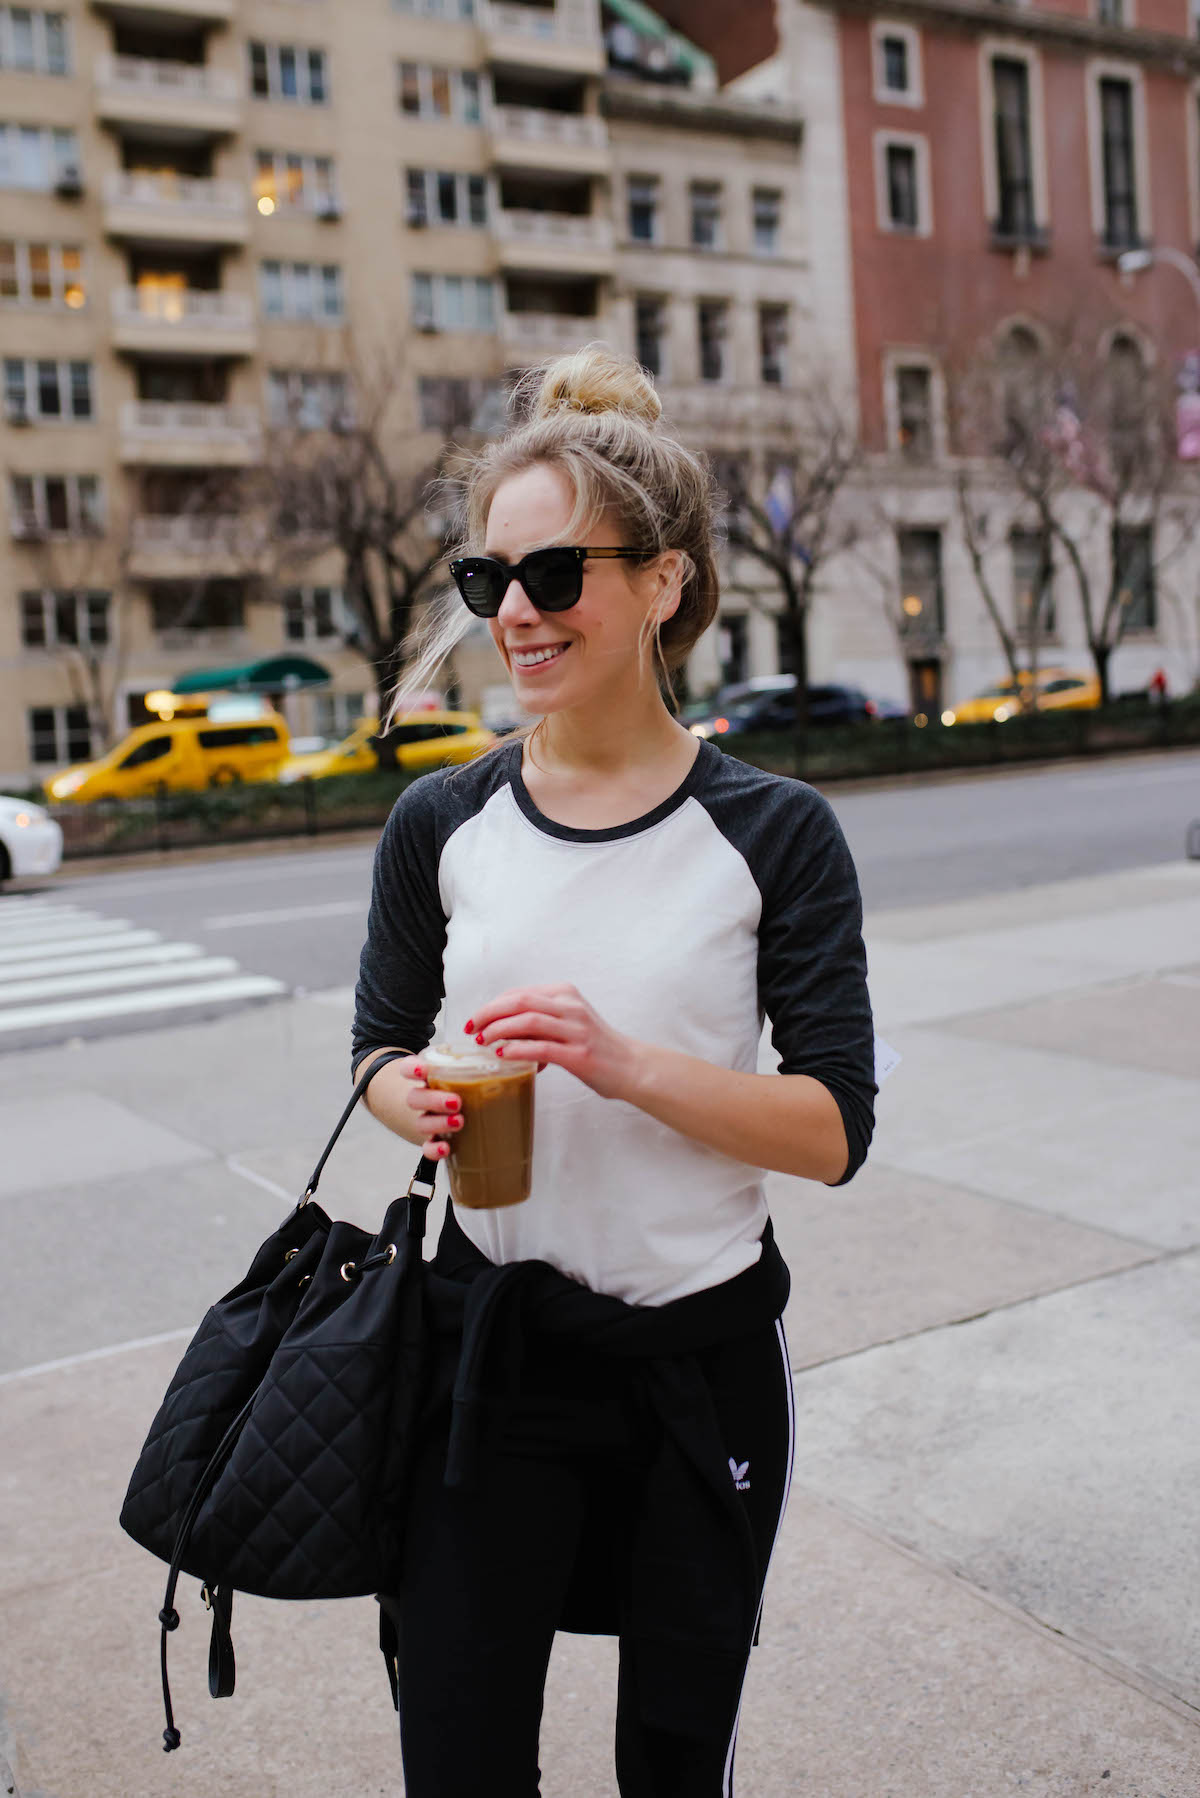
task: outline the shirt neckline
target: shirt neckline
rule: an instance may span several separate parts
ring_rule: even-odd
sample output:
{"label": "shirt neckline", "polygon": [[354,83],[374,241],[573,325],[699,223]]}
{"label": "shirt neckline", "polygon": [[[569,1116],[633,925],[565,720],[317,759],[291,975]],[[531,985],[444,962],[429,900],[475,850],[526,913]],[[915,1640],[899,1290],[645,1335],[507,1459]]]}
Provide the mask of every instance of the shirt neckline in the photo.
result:
{"label": "shirt neckline", "polygon": [[606,843],[638,835],[652,828],[681,807],[706,777],[711,765],[710,758],[723,753],[703,739],[699,739],[699,752],[683,781],[668,797],[652,810],[627,822],[608,827],[589,829],[570,826],[549,818],[537,807],[524,782],[522,770],[523,740],[516,741],[510,748],[509,780],[512,793],[523,816],[538,830],[544,834],[563,841],[586,843]]}

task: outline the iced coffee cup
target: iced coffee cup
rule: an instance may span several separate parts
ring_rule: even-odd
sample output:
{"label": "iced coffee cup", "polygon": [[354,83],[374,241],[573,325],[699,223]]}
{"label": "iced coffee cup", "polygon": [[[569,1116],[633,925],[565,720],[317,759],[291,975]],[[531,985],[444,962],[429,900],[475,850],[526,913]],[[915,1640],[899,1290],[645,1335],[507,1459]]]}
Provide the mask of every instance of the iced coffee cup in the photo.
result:
{"label": "iced coffee cup", "polygon": [[462,1098],[462,1127],[449,1137],[448,1169],[452,1196],[457,1205],[473,1209],[498,1208],[521,1203],[530,1195],[533,1132],[535,1061],[497,1060],[493,1052],[474,1048],[460,1050],[440,1044],[421,1055],[429,1089],[456,1093]]}

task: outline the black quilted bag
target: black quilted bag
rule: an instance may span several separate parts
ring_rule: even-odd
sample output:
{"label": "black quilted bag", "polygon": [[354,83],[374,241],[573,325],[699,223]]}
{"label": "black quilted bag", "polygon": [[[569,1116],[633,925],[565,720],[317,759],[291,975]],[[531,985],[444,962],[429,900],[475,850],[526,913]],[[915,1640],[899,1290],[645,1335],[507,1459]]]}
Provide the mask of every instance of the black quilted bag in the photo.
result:
{"label": "black quilted bag", "polygon": [[376,1235],[330,1218],[312,1200],[327,1157],[374,1073],[398,1055],[379,1056],[357,1085],[297,1207],[259,1249],[244,1280],[209,1309],[178,1366],[134,1469],[120,1517],[122,1528],[170,1566],[160,1619],[166,1750],[179,1746],[167,1678],[166,1637],[180,1622],[173,1600],[181,1571],[198,1577],[213,1621],[209,1676],[213,1697],[230,1695],[235,1680],[230,1621],[234,1590],[285,1600],[353,1597],[396,1589],[405,1482],[425,1363],[421,1242],[437,1164],[422,1158],[408,1191],[392,1202]]}

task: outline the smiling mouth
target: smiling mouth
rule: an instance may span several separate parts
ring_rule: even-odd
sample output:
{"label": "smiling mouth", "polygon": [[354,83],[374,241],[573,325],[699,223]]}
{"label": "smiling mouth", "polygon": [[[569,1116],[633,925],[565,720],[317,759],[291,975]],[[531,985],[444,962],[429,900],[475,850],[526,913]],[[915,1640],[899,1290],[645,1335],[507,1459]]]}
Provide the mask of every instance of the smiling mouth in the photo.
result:
{"label": "smiling mouth", "polygon": [[510,659],[514,667],[524,670],[540,668],[560,658],[570,646],[566,644],[561,644],[534,651],[522,651],[514,650],[510,652]]}

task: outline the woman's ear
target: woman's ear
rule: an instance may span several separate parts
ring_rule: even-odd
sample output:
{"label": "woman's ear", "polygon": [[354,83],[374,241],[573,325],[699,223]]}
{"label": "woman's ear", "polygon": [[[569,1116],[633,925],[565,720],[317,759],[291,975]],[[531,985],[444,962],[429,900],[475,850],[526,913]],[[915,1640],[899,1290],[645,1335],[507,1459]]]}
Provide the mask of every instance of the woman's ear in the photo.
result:
{"label": "woman's ear", "polygon": [[651,606],[655,624],[660,626],[668,621],[676,612],[680,604],[685,574],[685,558],[679,550],[667,550],[657,558],[653,566],[655,585]]}

